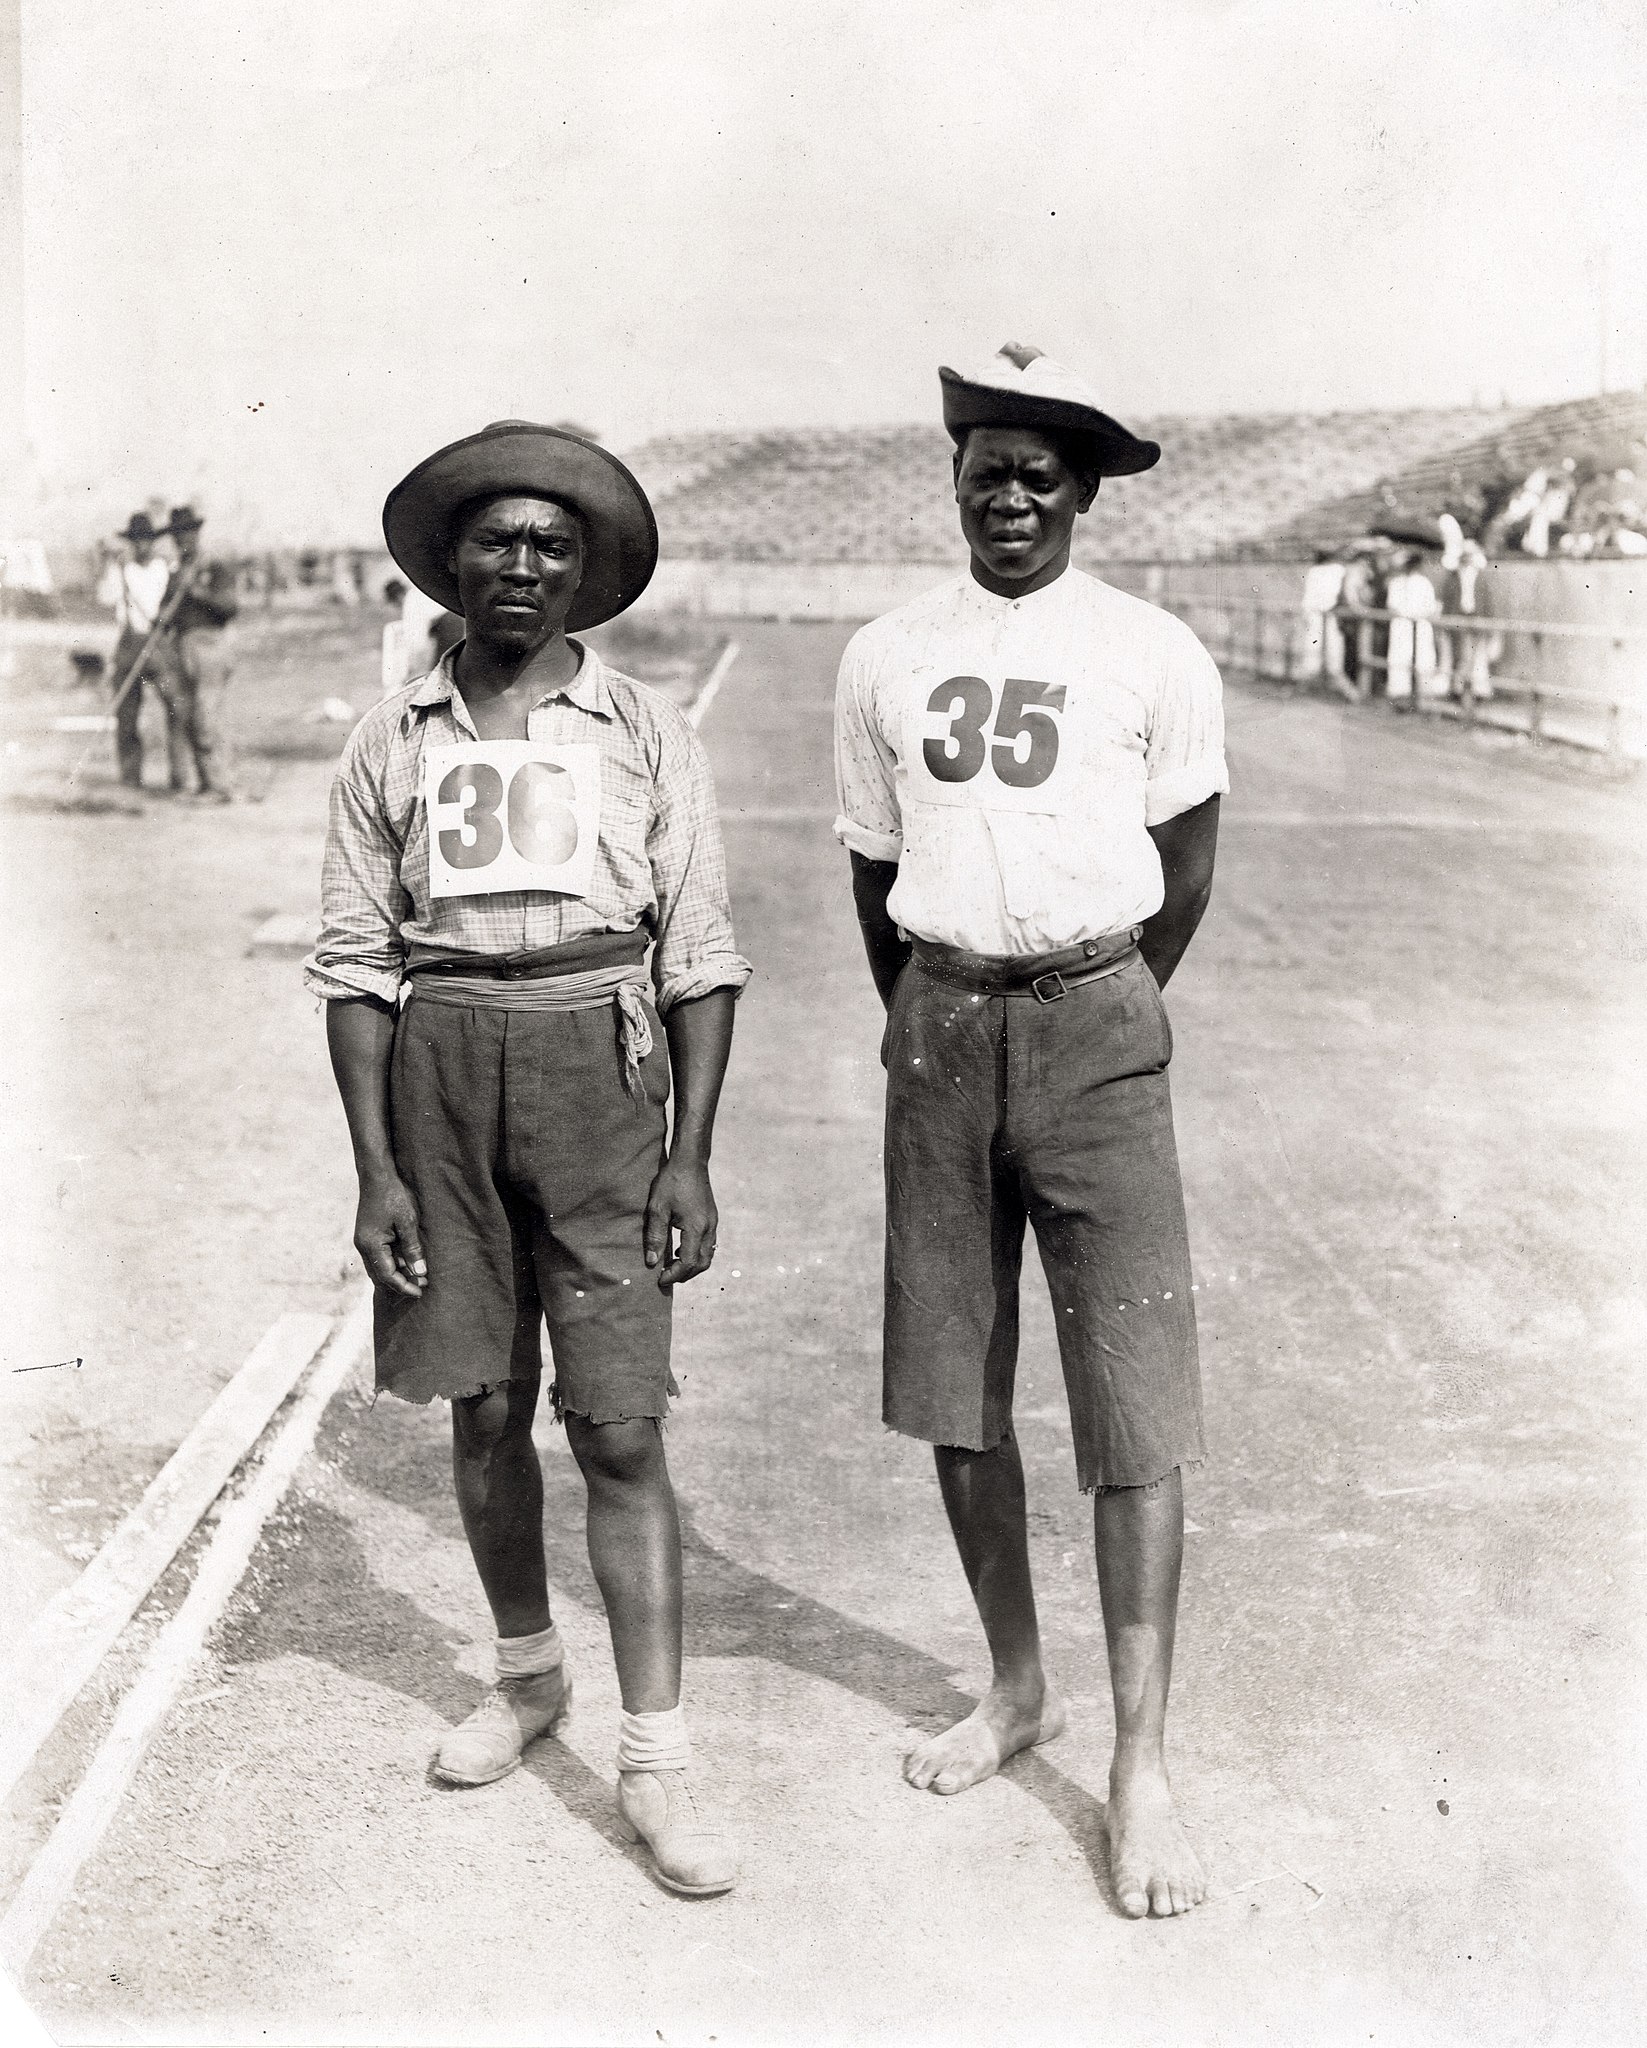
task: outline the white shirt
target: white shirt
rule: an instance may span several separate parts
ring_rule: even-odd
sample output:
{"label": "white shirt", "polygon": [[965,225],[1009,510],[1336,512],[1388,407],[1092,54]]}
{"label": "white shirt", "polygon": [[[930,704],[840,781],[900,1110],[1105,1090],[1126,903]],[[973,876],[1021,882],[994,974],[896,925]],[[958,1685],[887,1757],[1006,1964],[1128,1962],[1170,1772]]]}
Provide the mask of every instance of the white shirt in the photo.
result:
{"label": "white shirt", "polygon": [[1344,564],[1337,562],[1313,564],[1305,573],[1302,597],[1302,609],[1308,614],[1322,614],[1334,608],[1338,603],[1343,590],[1345,571]]}
{"label": "white shirt", "polygon": [[146,564],[128,560],[121,567],[120,585],[116,600],[116,614],[119,627],[146,635],[158,618],[171,575],[170,564],[160,556],[153,556]]}
{"label": "white shirt", "polygon": [[861,628],[842,655],[836,702],[837,834],[851,850],[900,867],[887,907],[901,928],[919,937],[990,955],[1014,956],[1060,949],[1139,924],[1159,910],[1165,893],[1159,858],[1147,830],[1227,789],[1220,674],[1197,638],[1178,618],[1072,568],[1044,589],[1020,600],[995,596],[966,574]]}

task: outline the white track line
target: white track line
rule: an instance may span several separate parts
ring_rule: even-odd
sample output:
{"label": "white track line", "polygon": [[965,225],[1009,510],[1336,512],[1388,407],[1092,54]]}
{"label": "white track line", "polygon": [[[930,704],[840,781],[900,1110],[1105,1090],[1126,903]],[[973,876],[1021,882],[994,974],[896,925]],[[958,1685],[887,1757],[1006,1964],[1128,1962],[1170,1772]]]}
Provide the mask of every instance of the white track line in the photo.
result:
{"label": "white track line", "polygon": [[0,1925],[0,1956],[14,1973],[20,1973],[72,1890],[81,1869],[115,1815],[156,1731],[196,1672],[208,1638],[244,1574],[264,1528],[311,1448],[325,1409],[346,1380],[371,1332],[371,1302],[369,1294],[347,1315],[242,1493],[226,1507],[185,1600],[158,1636],[138,1680],[125,1697],[86,1774],[64,1807]]}
{"label": "white track line", "polygon": [[739,654],[739,642],[729,640],[714,664],[708,676],[686,714],[694,728],[699,727],[707,714],[721,685]]}
{"label": "white track line", "polygon": [[331,1320],[324,1315],[293,1312],[273,1324],[78,1578],[55,1597],[28,1628],[10,1661],[14,1674],[0,1703],[0,1801],[23,1777],[62,1716],[296,1384],[331,1331]]}

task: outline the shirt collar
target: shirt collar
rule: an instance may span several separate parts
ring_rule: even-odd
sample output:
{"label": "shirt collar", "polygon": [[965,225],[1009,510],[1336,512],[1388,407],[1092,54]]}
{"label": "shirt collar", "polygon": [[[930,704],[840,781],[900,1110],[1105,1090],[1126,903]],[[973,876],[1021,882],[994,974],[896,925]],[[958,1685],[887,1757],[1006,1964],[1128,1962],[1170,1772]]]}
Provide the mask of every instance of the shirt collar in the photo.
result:
{"label": "shirt collar", "polygon": [[[582,641],[569,641],[583,656],[577,674],[565,682],[546,682],[532,707],[558,697],[599,717],[613,717],[613,705],[604,665],[597,653]],[[435,669],[420,682],[408,699],[408,711],[425,709],[439,704],[450,704],[456,694],[455,666],[462,642],[449,649]],[[547,649],[524,672],[530,676],[536,663],[545,659]]]}
{"label": "shirt collar", "polygon": [[995,615],[1034,605],[1044,609],[1059,601],[1072,587],[1074,564],[1070,563],[1052,582],[1031,593],[1015,597],[994,592],[978,581],[969,565],[964,574],[964,584],[971,597],[986,615]]}

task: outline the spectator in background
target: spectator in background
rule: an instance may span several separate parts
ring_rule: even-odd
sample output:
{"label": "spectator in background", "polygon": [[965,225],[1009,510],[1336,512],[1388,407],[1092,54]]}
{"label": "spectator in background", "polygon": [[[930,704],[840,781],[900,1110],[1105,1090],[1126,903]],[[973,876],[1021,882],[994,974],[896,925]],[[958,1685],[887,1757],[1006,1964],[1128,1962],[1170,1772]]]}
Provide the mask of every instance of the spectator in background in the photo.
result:
{"label": "spectator in background", "polygon": [[118,633],[111,678],[117,696],[114,707],[117,772],[121,783],[134,789],[142,786],[142,744],[139,727],[144,681],[159,689],[164,662],[158,648],[143,652],[159,618],[172,572],[167,561],[155,552],[160,533],[146,512],[134,512],[120,536],[127,544],[130,556],[121,564],[113,592]]}
{"label": "spectator in background", "polygon": [[1342,646],[1342,670],[1345,678],[1363,698],[1371,694],[1376,675],[1371,660],[1373,623],[1358,615],[1379,606],[1381,592],[1375,564],[1365,545],[1359,543],[1345,562],[1336,612]]}
{"label": "spectator in background", "polygon": [[170,786],[174,793],[187,794],[191,764],[202,800],[224,804],[231,800],[223,725],[224,705],[232,669],[232,651],[226,630],[238,611],[233,567],[200,555],[199,538],[204,522],[190,505],[173,508],[167,530],[177,549],[178,565],[168,598],[176,601],[171,623],[162,639],[163,658],[156,688],[166,707]]}
{"label": "spectator in background", "polygon": [[386,622],[382,640],[382,694],[387,695],[419,677],[433,672],[447,651],[463,638],[463,620],[415,587],[409,588],[397,581],[401,617]]}
{"label": "spectator in background", "polygon": [[1424,570],[1424,553],[1414,548],[1398,556],[1395,571],[1388,580],[1384,607],[1389,612],[1386,692],[1391,700],[1411,702],[1415,695],[1433,694],[1437,665],[1433,622],[1441,607],[1434,584]]}
{"label": "spectator in background", "polygon": [[[1438,689],[1441,694],[1451,694],[1464,702],[1480,701],[1492,695],[1491,666],[1503,646],[1497,636],[1462,625],[1436,627]],[[1442,615],[1467,620],[1479,610],[1479,578],[1488,558],[1478,542],[1460,537],[1456,547],[1450,547],[1442,558],[1440,600]]]}
{"label": "spectator in background", "polygon": [[1324,674],[1331,680],[1339,683],[1345,674],[1343,635],[1336,614],[1345,581],[1345,564],[1330,550],[1318,550],[1313,564],[1305,574],[1302,601],[1304,628],[1298,672],[1301,679],[1313,679]]}

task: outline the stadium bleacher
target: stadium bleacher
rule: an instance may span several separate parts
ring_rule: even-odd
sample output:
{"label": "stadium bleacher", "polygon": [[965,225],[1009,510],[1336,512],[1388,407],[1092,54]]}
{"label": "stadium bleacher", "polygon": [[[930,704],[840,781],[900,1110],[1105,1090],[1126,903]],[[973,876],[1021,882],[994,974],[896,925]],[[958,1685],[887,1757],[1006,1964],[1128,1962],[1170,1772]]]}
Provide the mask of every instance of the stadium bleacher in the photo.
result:
{"label": "stadium bleacher", "polygon": [[[1164,445],[1163,462],[1140,477],[1109,480],[1077,536],[1078,560],[1186,563],[1257,550],[1270,554],[1279,535],[1307,554],[1310,512],[1369,493],[1381,478],[1445,470],[1453,451],[1503,441],[1535,416],[1524,409],[1463,409],[1159,417],[1128,422]],[[949,561],[956,546],[948,437],[937,425],[675,435],[646,443],[625,457],[654,498],[666,556],[729,562],[818,563]]]}
{"label": "stadium bleacher", "polygon": [[1522,412],[1460,445],[1433,448],[1382,475],[1373,485],[1336,498],[1327,494],[1237,551],[1251,559],[1306,560],[1315,550],[1335,549],[1388,521],[1421,524],[1462,503],[1479,502],[1521,481],[1538,468],[1555,469],[1571,461],[1581,473],[1631,471],[1637,480],[1647,478],[1647,393],[1629,392],[1604,394]]}

